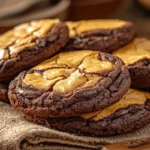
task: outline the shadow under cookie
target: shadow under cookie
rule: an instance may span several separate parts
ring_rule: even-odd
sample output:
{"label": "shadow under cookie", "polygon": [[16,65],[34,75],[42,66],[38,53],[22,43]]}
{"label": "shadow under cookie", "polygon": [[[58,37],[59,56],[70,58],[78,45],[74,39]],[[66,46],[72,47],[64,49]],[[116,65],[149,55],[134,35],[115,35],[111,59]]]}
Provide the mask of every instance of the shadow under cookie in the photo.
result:
{"label": "shadow under cookie", "polygon": [[1,101],[9,103],[8,94],[8,84],[2,84],[4,83],[0,84],[0,101]]}

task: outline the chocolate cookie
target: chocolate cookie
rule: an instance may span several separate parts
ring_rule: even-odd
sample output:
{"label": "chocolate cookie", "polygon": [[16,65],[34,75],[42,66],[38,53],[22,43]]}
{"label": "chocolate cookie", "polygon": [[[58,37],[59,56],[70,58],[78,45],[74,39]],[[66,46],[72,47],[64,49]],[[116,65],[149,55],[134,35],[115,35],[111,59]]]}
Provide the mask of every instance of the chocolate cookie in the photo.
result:
{"label": "chocolate cookie", "polygon": [[129,70],[132,82],[131,86],[135,88],[146,88],[150,87],[150,40],[143,38],[137,38],[132,42],[124,47],[118,50],[113,52],[112,54],[119,57],[124,61],[127,66]]}
{"label": "chocolate cookie", "polygon": [[6,84],[0,84],[0,101],[9,102],[8,95],[7,96],[8,90],[8,85]]}
{"label": "chocolate cookie", "polygon": [[112,19],[108,20],[107,19],[105,20],[91,20],[85,21],[71,22],[67,22],[67,24],[69,28],[70,35],[70,39],[68,43],[65,48],[65,50],[79,50],[83,49],[90,50],[99,50],[105,52],[110,52],[119,48],[120,48],[126,44],[128,44],[134,37],[136,32],[135,29],[134,25],[130,22],[126,22],[126,21]]}
{"label": "chocolate cookie", "polygon": [[81,116],[76,117],[60,118],[46,118],[40,117],[24,114],[23,115],[26,119],[37,123],[45,125],[58,130],[68,132],[75,133],[79,135],[83,135],[102,136],[106,136],[117,135],[127,133],[137,129],[141,128],[150,123],[150,93],[140,91],[132,89],[129,89],[126,95],[118,102],[100,111],[90,113],[81,115]]}
{"label": "chocolate cookie", "polygon": [[15,27],[15,28],[1,35],[0,36],[0,82],[5,81],[9,81],[16,75],[22,71],[35,65],[48,58],[57,52],[65,45],[68,40],[69,37],[68,28],[65,24],[56,19],[52,20],[48,19],[50,20],[44,20],[32,21],[28,23],[25,23]]}
{"label": "chocolate cookie", "polygon": [[120,100],[122,96],[126,93],[130,85],[130,78],[129,73],[126,67],[120,59],[107,53],[101,53],[97,51],[84,51],[76,51],[66,52],[60,53],[36,66],[28,71],[24,71],[11,82],[9,88],[9,98],[12,105],[19,110],[26,113],[43,117],[56,117],[77,116],[81,114],[104,109],[105,108]]}

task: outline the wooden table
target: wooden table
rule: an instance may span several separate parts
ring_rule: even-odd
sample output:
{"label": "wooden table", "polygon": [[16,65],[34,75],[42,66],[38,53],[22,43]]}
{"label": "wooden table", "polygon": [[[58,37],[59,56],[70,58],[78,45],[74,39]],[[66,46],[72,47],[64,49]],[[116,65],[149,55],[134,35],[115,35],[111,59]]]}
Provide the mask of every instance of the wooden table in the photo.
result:
{"label": "wooden table", "polygon": [[150,138],[146,138],[148,139],[138,140],[140,141],[126,142],[118,143],[106,146],[106,147],[101,150],[150,150]]}

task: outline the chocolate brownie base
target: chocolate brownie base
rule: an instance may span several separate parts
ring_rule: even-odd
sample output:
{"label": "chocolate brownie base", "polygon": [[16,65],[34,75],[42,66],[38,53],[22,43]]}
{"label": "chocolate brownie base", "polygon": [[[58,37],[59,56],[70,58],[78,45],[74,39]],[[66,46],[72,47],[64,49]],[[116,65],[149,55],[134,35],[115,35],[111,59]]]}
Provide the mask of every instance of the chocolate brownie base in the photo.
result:
{"label": "chocolate brownie base", "polygon": [[128,68],[130,74],[131,80],[131,87],[134,88],[149,88],[150,86],[150,47],[149,49],[150,44],[150,40],[143,38],[137,38],[132,42],[124,47],[118,50],[113,52],[112,54],[119,57],[124,61]]}
{"label": "chocolate brownie base", "polygon": [[[98,62],[94,58],[90,58],[90,66],[93,62],[91,60],[96,61],[97,64],[101,63],[109,63],[113,64],[112,70],[105,70],[105,72],[93,72],[90,70],[96,68],[96,63],[94,68],[93,66],[82,69],[83,64],[85,64],[85,60],[93,54],[87,56],[83,59],[81,59],[75,70],[70,76],[62,79],[59,79],[59,83],[65,81],[64,84],[66,84],[66,80],[71,76],[71,80],[81,75],[82,74],[72,77],[72,76],[80,67],[80,71],[84,76],[91,76],[92,79],[99,78],[100,76],[100,79],[96,81],[96,83],[89,87],[85,87],[85,85],[90,84],[92,80],[86,82],[77,87],[72,87],[76,84],[81,80],[78,78],[70,82],[70,80],[66,86],[60,85],[60,87],[57,80],[52,86],[45,89],[41,89],[50,82],[52,81],[43,79],[45,80],[34,79],[38,75],[41,79],[41,74],[38,73],[42,71],[42,76],[47,71],[46,69],[42,70],[37,70],[46,64],[50,60],[47,60],[36,67],[28,71],[25,71],[19,74],[10,84],[8,93],[11,104],[17,109],[25,113],[42,117],[59,117],[74,116],[78,116],[84,113],[86,113],[101,110],[107,107],[120,100],[127,91],[131,84],[129,73],[126,67],[120,59],[111,55],[107,53],[101,53],[94,51],[76,51],[72,52],[67,52],[61,53],[51,59],[52,61],[56,57],[61,58],[61,56],[70,56],[64,59],[71,63],[70,58],[73,62],[72,57],[79,57],[88,52],[98,55]],[[61,86],[63,90],[68,86],[75,89],[71,89],[68,94],[60,91],[57,91]],[[25,78],[32,76],[35,76],[29,80]],[[60,69],[64,69],[60,66],[55,67]],[[67,70],[68,66],[65,66],[65,70]],[[87,73],[88,69],[91,71]],[[98,70],[101,71],[101,68]],[[36,88],[33,86],[36,85]],[[58,63],[58,59],[56,62]],[[70,84],[75,83],[72,85]]]}
{"label": "chocolate brownie base", "polygon": [[0,101],[3,101],[8,103],[9,101],[7,93],[8,93],[8,85],[4,84],[0,84]]}
{"label": "chocolate brownie base", "polygon": [[116,135],[127,133],[137,129],[141,128],[150,123],[150,94],[145,92],[137,91],[138,90],[129,89],[128,93],[118,102],[101,111],[97,113],[85,114],[79,117],[57,118],[48,118],[40,117],[24,114],[23,115],[27,120],[31,121],[62,131],[68,132],[75,133],[79,135],[103,136],[107,136]]}
{"label": "chocolate brownie base", "polygon": [[[95,29],[88,31],[86,31],[78,35],[72,37],[71,36],[69,41],[65,47],[64,51],[73,50],[87,49],[92,50],[99,50],[105,52],[110,52],[114,50],[118,49],[127,44],[135,37],[136,30],[133,24],[129,22],[126,22],[126,24],[122,26],[117,28],[107,29]],[[75,28],[74,30],[76,30]],[[85,25],[86,27],[86,24]]]}
{"label": "chocolate brownie base", "polygon": [[144,58],[140,60],[133,64],[128,66],[128,67],[132,81],[131,87],[132,86],[134,88],[149,88],[150,86],[150,59],[146,58]]}
{"label": "chocolate brownie base", "polygon": [[[56,53],[61,50],[61,48],[65,45],[68,40],[69,32],[68,34],[68,29],[66,25],[66,24],[60,22],[56,23],[55,23],[49,31],[45,31],[47,32],[45,36],[40,37],[38,34],[36,38],[34,37],[31,42],[31,45],[27,46],[24,46],[22,50],[14,57],[11,56],[9,48],[8,51],[8,55],[9,55],[7,59],[1,59],[0,62],[0,82],[5,81],[9,81],[19,73],[24,70],[33,66],[43,61]],[[18,48],[17,48],[13,50],[14,54],[15,54],[18,49],[22,49],[20,42]],[[32,41],[36,42],[32,45]],[[41,26],[39,30],[42,29],[42,26]],[[30,44],[29,41],[26,41],[26,42]],[[17,31],[15,31],[15,34],[17,34]],[[19,40],[20,37],[19,36],[17,40]],[[39,35],[41,31],[39,31]],[[29,35],[28,35],[29,37],[31,36]],[[0,40],[1,42],[1,38]]]}
{"label": "chocolate brownie base", "polygon": [[39,124],[45,125],[47,126],[61,131],[75,133],[78,135],[82,135],[99,136],[107,136],[118,135],[131,132],[132,131],[141,128],[150,123],[150,111],[149,107],[148,109],[143,105],[134,105],[136,106],[131,106],[125,109],[123,109],[108,117],[100,121],[94,121],[86,120],[82,118],[78,117],[60,118],[42,118],[23,114],[23,117],[28,120]]}

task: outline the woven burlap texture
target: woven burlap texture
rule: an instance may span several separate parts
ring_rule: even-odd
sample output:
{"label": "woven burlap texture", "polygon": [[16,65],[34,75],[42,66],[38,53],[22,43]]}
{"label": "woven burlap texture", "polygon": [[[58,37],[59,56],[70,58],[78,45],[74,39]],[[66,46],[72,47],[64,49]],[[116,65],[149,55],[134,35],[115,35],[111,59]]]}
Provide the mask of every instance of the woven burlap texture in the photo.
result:
{"label": "woven burlap texture", "polygon": [[78,150],[99,149],[101,148],[103,144],[112,143],[129,140],[135,140],[150,136],[150,125],[146,126],[146,127],[132,133],[120,136],[109,137],[101,138],[95,138],[89,137],[77,136],[67,133],[60,132],[46,127],[29,122],[23,119],[16,110],[9,105],[2,102],[0,102],[0,150]]}

